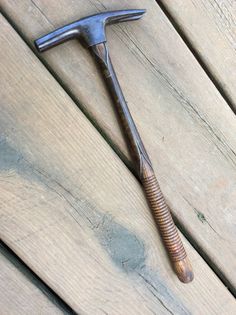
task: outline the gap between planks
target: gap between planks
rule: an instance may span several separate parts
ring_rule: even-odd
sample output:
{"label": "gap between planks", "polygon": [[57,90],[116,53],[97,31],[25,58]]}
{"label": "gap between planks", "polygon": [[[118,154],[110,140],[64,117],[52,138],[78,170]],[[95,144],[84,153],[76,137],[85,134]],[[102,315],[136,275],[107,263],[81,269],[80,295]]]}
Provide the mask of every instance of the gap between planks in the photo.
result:
{"label": "gap between planks", "polygon": [[155,0],[168,19],[184,42],[200,65],[214,85],[226,102],[233,112],[235,115],[236,113],[236,105],[233,100],[228,94],[226,90],[225,92],[224,86],[222,83],[213,72],[207,64],[203,59],[200,54],[195,47],[195,45],[191,43],[191,41],[186,33],[181,27],[178,22],[168,9],[168,7],[163,0]]}
{"label": "gap between planks", "polygon": [[[123,162],[130,172],[134,175],[136,179],[140,182],[140,181],[132,163],[122,151],[111,138],[108,134],[99,124],[93,116],[87,111],[85,106],[78,100],[74,94],[58,75],[44,58],[38,53],[36,49],[32,47],[32,42],[28,40],[26,36],[21,32],[17,26],[8,14],[2,8],[2,14],[26,44],[29,48],[31,50],[64,90],[78,107],[90,122]],[[176,225],[181,232],[184,236],[217,276],[221,281],[222,283],[229,291],[235,298],[236,295],[236,288],[233,287],[229,281],[207,253],[197,243],[193,236],[189,233],[185,227],[177,218],[172,211],[172,215]],[[162,11],[163,11],[187,46],[207,75],[219,91],[221,92],[211,77],[211,73],[198,54],[181,31],[177,24],[159,0],[155,0],[157,5],[159,5]],[[223,97],[226,101],[232,110],[234,110],[227,96],[226,97],[223,92]]]}
{"label": "gap between planks", "polygon": [[[26,283],[29,283],[28,282],[39,289],[42,293],[49,301],[51,303],[57,308],[58,308],[58,312],[62,313],[66,315],[74,315],[78,314],[59,296],[36,274],[16,255],[12,249],[10,249],[0,238],[0,255],[3,255],[9,264],[14,266],[19,274],[23,275],[24,279],[26,279]],[[5,271],[1,269],[0,273]]]}

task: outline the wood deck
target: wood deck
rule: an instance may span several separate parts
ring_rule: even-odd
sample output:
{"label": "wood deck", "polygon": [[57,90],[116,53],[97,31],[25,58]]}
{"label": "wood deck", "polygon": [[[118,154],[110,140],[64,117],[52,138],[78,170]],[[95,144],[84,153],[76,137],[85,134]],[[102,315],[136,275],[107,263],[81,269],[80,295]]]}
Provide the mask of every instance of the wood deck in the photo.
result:
{"label": "wood deck", "polygon": [[[235,33],[236,13],[234,1],[146,1],[76,0],[28,1],[0,0],[2,10],[0,39],[1,81],[0,136],[0,234],[2,245],[0,253],[0,314],[85,314],[94,315],[167,314],[228,315],[236,313],[234,297],[236,284],[235,241],[236,167],[235,68]],[[34,49],[33,40],[57,27],[84,16],[104,10],[144,7],[148,10],[146,16],[138,22],[119,24],[107,28],[108,41],[114,66],[130,108],[151,158],[162,189],[174,216],[194,269],[195,279],[191,284],[185,285],[179,282],[172,270],[139,183],[133,170],[132,163],[108,95],[89,53],[75,40],[40,55]]]}

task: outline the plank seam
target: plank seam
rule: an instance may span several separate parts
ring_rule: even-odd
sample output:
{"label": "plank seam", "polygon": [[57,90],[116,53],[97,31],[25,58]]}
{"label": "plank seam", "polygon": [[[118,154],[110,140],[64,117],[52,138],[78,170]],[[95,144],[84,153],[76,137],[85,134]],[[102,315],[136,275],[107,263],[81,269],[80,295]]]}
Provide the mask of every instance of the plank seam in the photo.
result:
{"label": "plank seam", "polygon": [[226,288],[232,295],[232,296],[236,298],[236,289],[232,284],[225,276],[222,272],[214,262],[201,247],[187,230],[179,221],[177,217],[172,213],[173,220],[180,231],[189,242],[193,248],[194,248],[209,267],[215,274]]}
{"label": "plank seam", "polygon": [[234,100],[228,94],[225,90],[219,79],[218,79],[216,75],[214,75],[202,58],[200,54],[191,42],[191,41],[188,36],[178,23],[173,16],[169,11],[163,0],[155,0],[157,4],[166,16],[174,28],[185,44],[191,52],[198,63],[209,78],[222,97],[228,105],[234,114],[236,114],[236,104],[234,104]]}
{"label": "plank seam", "polygon": [[0,241],[0,253],[16,267],[19,271],[22,274],[34,285],[57,307],[65,314],[68,315],[78,315],[65,301],[46,284],[37,274],[28,267],[22,259],[18,257],[12,249],[1,240]]}

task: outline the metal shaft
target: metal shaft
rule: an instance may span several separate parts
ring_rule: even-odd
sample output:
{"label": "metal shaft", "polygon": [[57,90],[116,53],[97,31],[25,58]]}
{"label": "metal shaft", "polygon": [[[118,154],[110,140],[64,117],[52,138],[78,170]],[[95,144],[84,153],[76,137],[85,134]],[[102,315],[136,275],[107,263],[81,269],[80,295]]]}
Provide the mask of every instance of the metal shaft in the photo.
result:
{"label": "metal shaft", "polygon": [[138,173],[155,220],[158,226],[166,248],[173,266],[178,277],[181,281],[186,283],[192,281],[193,277],[193,273],[192,268],[188,259],[184,248],[168,207],[161,191],[153,170],[151,162],[145,149],[129,110],[120,86],[110,59],[108,49],[106,43],[101,43],[90,47],[92,53],[99,65],[118,113],[130,146],[132,154],[134,158]]}

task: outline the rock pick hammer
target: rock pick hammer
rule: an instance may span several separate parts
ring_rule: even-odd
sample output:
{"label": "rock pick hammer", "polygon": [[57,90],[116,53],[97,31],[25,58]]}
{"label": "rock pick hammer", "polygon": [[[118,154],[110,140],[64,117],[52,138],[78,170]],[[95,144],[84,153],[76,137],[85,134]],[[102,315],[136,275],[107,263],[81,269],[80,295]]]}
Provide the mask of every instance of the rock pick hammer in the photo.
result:
{"label": "rock pick hammer", "polygon": [[105,26],[109,24],[136,20],[140,19],[146,10],[120,10],[101,13],[86,17],[57,29],[54,31],[36,40],[35,44],[38,51],[42,52],[68,40],[78,38],[90,50],[97,63],[98,63],[110,94],[121,120],[135,163],[140,180],[142,184],[154,218],[158,226],[167,251],[175,271],[180,281],[187,283],[193,280],[193,271],[179,235],[154,173],[152,165],[133,120],[121,89],[110,59],[106,39]]}

